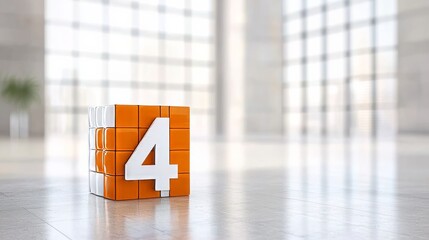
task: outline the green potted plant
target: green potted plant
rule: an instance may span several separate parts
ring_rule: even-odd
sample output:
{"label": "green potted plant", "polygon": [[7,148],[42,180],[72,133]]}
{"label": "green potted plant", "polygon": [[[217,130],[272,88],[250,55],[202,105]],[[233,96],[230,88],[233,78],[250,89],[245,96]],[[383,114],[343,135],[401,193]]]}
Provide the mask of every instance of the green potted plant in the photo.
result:
{"label": "green potted plant", "polygon": [[31,105],[39,99],[39,88],[36,82],[33,78],[21,78],[14,76],[8,76],[4,77],[1,85],[0,92],[1,96],[11,105],[13,110],[10,115],[10,135],[12,138],[21,137],[28,137],[28,131],[29,133],[28,124],[28,111]]}

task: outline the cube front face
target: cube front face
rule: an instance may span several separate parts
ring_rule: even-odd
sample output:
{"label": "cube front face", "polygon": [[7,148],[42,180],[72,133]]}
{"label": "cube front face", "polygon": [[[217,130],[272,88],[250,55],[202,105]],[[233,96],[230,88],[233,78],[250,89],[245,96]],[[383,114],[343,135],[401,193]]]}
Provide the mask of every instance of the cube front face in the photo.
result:
{"label": "cube front face", "polygon": [[[108,105],[110,106],[90,107],[88,112],[89,118],[89,177],[90,193],[112,200],[122,200],[139,199],[172,196],[185,196],[190,195],[190,107],[165,106],[119,105]],[[169,161],[171,165],[177,165],[178,177],[170,179],[170,191],[155,191],[155,180],[125,180],[125,165],[139,143],[144,137],[154,120],[161,117],[169,119]],[[148,156],[140,161],[142,165],[155,165],[155,152],[153,148]]]}

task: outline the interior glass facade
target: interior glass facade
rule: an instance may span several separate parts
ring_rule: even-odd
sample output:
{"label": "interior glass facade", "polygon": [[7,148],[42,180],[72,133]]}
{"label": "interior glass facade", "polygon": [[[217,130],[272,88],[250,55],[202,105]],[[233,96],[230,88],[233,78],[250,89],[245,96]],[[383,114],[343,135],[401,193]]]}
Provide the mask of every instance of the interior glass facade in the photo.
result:
{"label": "interior glass facade", "polygon": [[46,89],[47,133],[72,134],[87,132],[87,107],[91,105],[122,104],[171,105],[190,105],[192,110],[191,128],[193,136],[209,136],[213,130],[214,100],[214,61],[213,57],[214,45],[214,9],[212,0],[177,0],[173,1],[135,0],[46,0],[46,28],[45,32],[46,44]]}
{"label": "interior glass facade", "polygon": [[382,137],[393,136],[396,131],[396,70],[397,40],[396,31],[397,19],[396,0],[284,0],[284,20],[283,25],[284,47],[284,89],[284,111],[285,133],[289,137],[312,136],[365,137]]}

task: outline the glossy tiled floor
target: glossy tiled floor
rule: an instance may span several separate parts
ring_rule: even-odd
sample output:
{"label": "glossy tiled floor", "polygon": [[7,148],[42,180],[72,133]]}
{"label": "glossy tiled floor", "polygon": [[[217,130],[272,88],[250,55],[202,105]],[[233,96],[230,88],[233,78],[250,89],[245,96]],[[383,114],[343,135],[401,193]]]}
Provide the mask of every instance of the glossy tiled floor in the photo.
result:
{"label": "glossy tiled floor", "polygon": [[85,139],[53,139],[44,142],[35,140],[20,142],[0,141],[0,233],[0,239],[258,239],[429,239],[429,154],[428,141],[424,138],[402,138],[396,142],[391,141],[373,142],[358,141],[348,142],[247,142],[192,142],[191,197],[114,202],[88,194],[86,147]]}

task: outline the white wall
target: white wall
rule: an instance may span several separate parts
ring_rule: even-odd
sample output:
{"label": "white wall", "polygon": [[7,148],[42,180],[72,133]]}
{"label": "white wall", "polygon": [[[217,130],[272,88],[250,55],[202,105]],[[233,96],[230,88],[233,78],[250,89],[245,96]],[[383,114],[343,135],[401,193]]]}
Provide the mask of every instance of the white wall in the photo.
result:
{"label": "white wall", "polygon": [[[11,74],[22,77],[32,77],[38,80],[41,91],[41,98],[39,102],[32,107],[30,114],[30,136],[44,136],[44,38],[44,0],[0,0],[0,76]],[[9,136],[9,114],[11,109],[2,99],[0,102],[0,136]]]}
{"label": "white wall", "polygon": [[424,134],[429,133],[429,32],[428,28],[429,18],[429,1],[425,0],[398,0],[398,101],[398,123],[399,133],[411,133]]}
{"label": "white wall", "polygon": [[222,132],[227,139],[241,139],[249,137],[262,136],[266,137],[281,135],[283,130],[282,101],[282,24],[282,4],[280,0],[272,1],[268,4],[262,0],[254,0],[248,1],[242,0],[230,1],[222,0],[222,7],[217,11],[224,11],[218,14],[218,21],[222,18],[221,26],[219,30],[222,36],[218,38],[218,57],[218,66],[222,66],[218,74],[218,79],[221,83],[221,93],[217,95],[223,100],[218,102],[218,114],[223,115],[217,119],[224,122],[218,125],[222,127]]}

